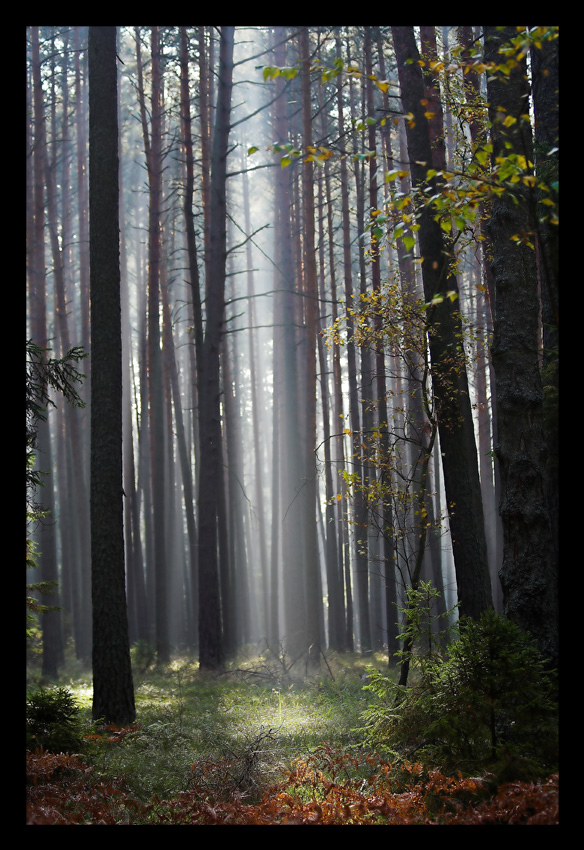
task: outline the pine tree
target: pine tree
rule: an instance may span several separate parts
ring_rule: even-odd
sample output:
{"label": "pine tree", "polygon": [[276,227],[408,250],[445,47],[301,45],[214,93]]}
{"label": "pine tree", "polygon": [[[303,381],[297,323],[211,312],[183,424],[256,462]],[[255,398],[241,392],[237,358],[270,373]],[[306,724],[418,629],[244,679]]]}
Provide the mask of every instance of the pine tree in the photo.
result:
{"label": "pine tree", "polygon": [[93,718],[122,724],[131,722],[136,718],[129,646],[125,586],[122,491],[122,412],[121,319],[119,250],[118,137],[116,27],[89,27],[89,55],[90,117],[89,132],[90,214],[90,269],[92,348],[91,423],[91,550],[93,630]]}

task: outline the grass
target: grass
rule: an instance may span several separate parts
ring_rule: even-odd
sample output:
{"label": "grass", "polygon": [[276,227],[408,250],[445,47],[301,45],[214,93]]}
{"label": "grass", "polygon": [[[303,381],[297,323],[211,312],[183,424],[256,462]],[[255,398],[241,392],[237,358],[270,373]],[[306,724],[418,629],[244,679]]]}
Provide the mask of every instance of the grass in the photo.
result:
{"label": "grass", "polygon": [[[387,676],[387,661],[381,656],[364,660],[358,655],[326,655],[318,671],[294,670],[282,658],[249,656],[237,660],[220,674],[201,673],[195,660],[185,655],[175,657],[167,667],[156,667],[138,646],[133,651],[137,723],[122,729],[91,722],[92,678],[73,662],[54,685],[67,688],[80,706],[86,730],[80,756],[41,750],[27,753],[27,823],[36,824],[466,824],[558,824],[558,774],[536,781],[499,782],[488,772],[483,775],[445,772],[432,766],[374,751],[359,729],[372,699],[363,679],[372,666]],[[29,690],[40,684],[38,673],[30,673]]]}
{"label": "grass", "polygon": [[[141,666],[140,648],[133,650],[137,729],[126,735],[117,747],[111,745],[115,735],[109,735],[108,745],[100,745],[97,734],[88,754],[97,772],[107,781],[123,780],[130,792],[143,803],[155,797],[163,800],[190,789],[194,781],[207,787],[211,797],[237,793],[243,800],[258,800],[267,787],[282,780],[297,758],[304,758],[323,744],[346,749],[360,744],[356,730],[368,699],[361,680],[366,668],[360,655],[326,656],[318,671],[302,678],[295,677],[282,661],[251,656],[239,659],[220,674],[200,674],[197,662],[186,655],[176,656],[168,667]],[[82,709],[91,732],[91,677],[77,668],[64,669],[58,684],[67,686]],[[371,660],[377,667],[388,669],[382,656]]]}

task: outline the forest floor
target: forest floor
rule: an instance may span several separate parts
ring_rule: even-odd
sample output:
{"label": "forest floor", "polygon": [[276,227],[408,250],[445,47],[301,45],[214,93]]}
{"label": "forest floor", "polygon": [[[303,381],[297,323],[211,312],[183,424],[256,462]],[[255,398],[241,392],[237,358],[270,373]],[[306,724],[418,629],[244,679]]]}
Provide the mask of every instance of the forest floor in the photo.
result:
{"label": "forest floor", "polygon": [[[559,775],[534,781],[493,782],[487,771],[475,775],[443,775],[439,770],[370,750],[362,731],[363,715],[372,698],[363,687],[367,669],[360,655],[326,656],[319,670],[296,680],[281,658],[278,665],[255,658],[240,660],[223,674],[201,674],[192,658],[178,657],[165,669],[148,665],[148,659],[134,652],[136,723],[123,729],[91,723],[91,675],[73,667],[63,672],[57,684],[70,690],[81,710],[84,728],[80,752],[54,753],[41,748],[27,752],[27,824],[236,825],[365,825],[558,824]],[[371,659],[373,665],[387,674],[387,662],[381,657]],[[40,677],[30,670],[27,687],[38,687]]]}

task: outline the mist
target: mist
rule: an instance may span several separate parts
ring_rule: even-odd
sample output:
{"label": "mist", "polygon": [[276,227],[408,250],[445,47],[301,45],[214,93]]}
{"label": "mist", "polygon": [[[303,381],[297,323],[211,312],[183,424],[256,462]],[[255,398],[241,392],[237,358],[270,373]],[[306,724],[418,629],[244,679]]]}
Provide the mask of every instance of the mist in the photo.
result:
{"label": "mist", "polygon": [[[440,612],[454,609],[458,599],[439,436],[429,442],[434,424],[424,404],[431,378],[422,372],[426,342],[415,305],[422,300],[418,247],[406,253],[392,240],[391,214],[384,212],[384,233],[374,236],[373,225],[399,191],[404,199],[411,190],[395,60],[388,28],[310,28],[307,57],[295,28],[235,27],[225,185],[225,263],[219,337],[220,388],[213,547],[216,602],[212,603],[218,666],[245,653],[269,652],[302,666],[320,664],[325,652],[380,653],[393,664],[411,577],[430,579],[440,591]],[[201,616],[210,610],[202,577],[200,512],[208,494],[201,487],[201,434],[202,352],[196,334],[210,335],[210,283],[219,258],[212,251],[213,147],[219,128],[219,28],[119,27],[118,34],[120,249],[123,361],[123,495],[126,592],[129,642],[167,654],[201,651]],[[42,572],[57,575],[59,611],[46,652],[58,667],[66,649],[85,662],[91,658],[88,461],[90,446],[91,333],[88,317],[86,126],[87,114],[86,27],[42,27],[40,31],[40,77],[46,112],[30,119],[29,149],[46,145],[46,183],[43,197],[36,201],[44,210],[42,275],[29,274],[27,333],[61,357],[74,344],[87,350],[86,377],[79,391],[87,406],[70,410],[56,394],[46,425],[47,452],[36,457],[40,470],[49,473],[41,496],[53,519],[33,529]],[[491,374],[481,352],[487,329],[481,265],[471,247],[459,256],[459,305],[467,329],[470,382],[477,444],[492,446]],[[490,575],[496,606],[500,605],[494,468],[490,461],[481,466],[481,484],[488,522]],[[153,264],[153,191],[151,155],[158,132],[160,191],[156,209],[156,268]],[[152,28],[159,38],[160,110],[154,125]],[[370,36],[372,90],[367,91],[358,42]],[[192,168],[192,243],[184,205]],[[440,51],[448,51],[449,28],[441,28]],[[47,312],[39,321],[37,305],[41,288]],[[384,178],[399,167],[401,187]],[[32,88],[35,56],[27,59]]]}

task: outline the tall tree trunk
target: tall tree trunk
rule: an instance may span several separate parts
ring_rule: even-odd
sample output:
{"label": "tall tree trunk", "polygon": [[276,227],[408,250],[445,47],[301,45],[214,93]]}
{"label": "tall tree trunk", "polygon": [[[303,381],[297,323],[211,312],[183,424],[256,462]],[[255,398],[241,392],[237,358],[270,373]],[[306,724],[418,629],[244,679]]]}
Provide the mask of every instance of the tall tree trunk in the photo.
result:
{"label": "tall tree trunk", "polygon": [[[73,27],[73,43],[75,74],[75,111],[77,146],[76,172],[79,256],[79,286],[80,320],[76,331],[78,338],[82,340],[86,351],[90,352],[91,346],[89,280],[89,212],[87,146],[87,116],[88,108],[86,64],[87,52],[82,49],[86,28]],[[88,664],[91,658],[91,597],[89,504],[80,513],[80,544],[78,574],[76,578],[79,602],[74,613],[77,655]],[[90,369],[84,384],[84,392],[90,408],[91,378]],[[85,463],[89,463],[89,435],[86,427],[84,435],[84,453]]]}
{"label": "tall tree trunk", "polygon": [[[320,662],[320,623],[321,619],[320,564],[317,537],[316,513],[317,503],[317,475],[315,454],[316,440],[316,339],[318,327],[318,294],[315,237],[315,224],[313,163],[307,157],[303,164],[302,182],[303,200],[303,258],[305,293],[304,309],[306,342],[306,415],[304,433],[304,446],[306,483],[304,492],[305,516],[305,548],[307,628],[306,637],[312,663]],[[300,44],[302,116],[303,147],[306,151],[312,148],[312,110],[311,99],[309,29],[302,26],[299,39]]]}
{"label": "tall tree trunk", "polygon": [[[373,28],[365,27],[364,45],[365,51],[366,85],[366,103],[369,122],[368,141],[368,151],[375,151],[375,155],[369,157],[369,203],[373,224],[378,210],[378,161],[381,157],[381,151],[377,154],[376,125],[376,116],[373,83]],[[377,311],[377,315],[374,321],[374,346],[376,389],[377,427],[380,452],[382,458],[389,458],[389,424],[388,417],[386,368],[381,311]],[[394,543],[393,536],[393,516],[391,498],[391,482],[383,466],[377,471],[382,495],[380,505],[379,566],[377,572],[380,576],[382,572],[382,563],[393,568]],[[381,298],[381,260],[378,240],[372,235],[370,250],[370,263],[372,288],[374,299]],[[378,648],[384,631],[380,610],[378,623],[372,623],[372,639]],[[386,575],[390,601],[395,595],[395,587],[388,570]],[[387,612],[388,622],[388,631],[392,630],[391,619],[393,612],[390,608]]]}
{"label": "tall tree trunk", "polygon": [[[295,659],[305,650],[305,607],[302,540],[304,518],[299,495],[303,486],[304,472],[301,459],[299,381],[297,358],[298,336],[298,301],[293,257],[292,228],[293,213],[290,169],[279,168],[275,176],[276,244],[274,360],[276,404],[278,416],[280,479],[280,498],[279,513],[271,520],[279,524],[281,539],[283,622],[281,630],[287,652]],[[275,82],[278,95],[274,103],[274,129],[277,138],[285,138],[288,131],[286,93],[288,86],[280,79]],[[275,28],[274,35],[276,64],[283,65],[288,61],[284,47],[285,28]]]}
{"label": "tall tree trunk", "polygon": [[92,349],[91,483],[91,539],[93,638],[93,718],[122,724],[134,722],[135,708],[129,647],[125,584],[122,490],[122,361],[119,243],[118,139],[116,27],[90,27],[88,44],[90,113],[89,138],[90,203],[90,270]]}
{"label": "tall tree trunk", "polygon": [[[33,210],[32,231],[30,235],[29,280],[30,292],[31,334],[36,344],[43,348],[48,348],[45,248],[45,181],[47,166],[47,147],[46,120],[41,79],[41,65],[38,27],[31,27],[31,34],[34,123],[34,145],[32,167],[32,192]],[[54,486],[52,474],[52,448],[49,427],[49,419],[39,421],[37,436],[37,466],[43,473],[49,473],[42,494],[42,509],[48,511],[48,517],[39,526],[40,576],[42,582],[58,582],[58,577]],[[60,612],[51,610],[43,615],[43,675],[49,678],[55,678],[64,660]],[[50,606],[59,605],[59,594],[47,596],[42,595],[41,603]]]}
{"label": "tall tree trunk", "polygon": [[[502,558],[502,524],[498,509],[500,489],[500,474],[498,461],[493,456],[493,449],[497,439],[497,419],[496,386],[491,357],[487,357],[485,367],[488,372],[490,393],[489,410],[484,410],[485,416],[489,421],[490,445],[484,450],[489,452],[488,457],[479,447],[481,467],[481,483],[483,494],[488,553],[494,602],[496,610],[502,610],[502,592],[498,573]],[[463,49],[463,59],[468,64],[464,74],[465,95],[467,103],[471,106],[469,123],[469,127],[472,143],[478,148],[484,140],[485,128],[475,115],[479,114],[475,107],[482,102],[480,78],[471,65],[476,52],[475,43],[475,34],[479,28],[467,27],[459,27],[458,38]],[[485,247],[490,243],[487,228],[488,213],[485,205],[481,204],[477,251],[481,261],[484,291],[484,295],[482,307],[484,343],[480,347],[480,358],[488,340],[492,335],[492,316],[494,300],[494,284],[492,271]],[[492,465],[493,493],[487,495],[487,502],[484,491],[489,489],[487,482],[489,477],[488,465]],[[484,427],[480,438],[485,439]]]}
{"label": "tall tree trunk", "polygon": [[[332,414],[332,468],[337,476],[336,489],[333,481],[332,488],[333,497],[337,489],[341,498],[336,500],[332,517],[337,537],[336,552],[337,562],[333,579],[338,585],[335,595],[337,600],[338,610],[333,614],[336,620],[335,633],[339,651],[347,648],[347,623],[348,607],[351,591],[349,584],[345,596],[345,566],[350,569],[347,522],[344,513],[347,491],[345,478],[344,433],[342,426],[344,417],[341,360],[339,346],[333,346],[332,353],[333,407]],[[334,230],[333,225],[333,209],[329,163],[325,163],[325,179],[330,288],[331,314],[331,323],[334,328],[339,320],[339,306],[335,265],[336,259]]]}
{"label": "tall tree trunk", "polygon": [[[419,239],[425,300],[434,305],[427,308],[432,375],[443,458],[443,468],[461,614],[477,618],[492,605],[492,599],[473,423],[465,364],[455,350],[463,328],[447,292],[458,294],[457,280],[449,268],[448,254],[439,223],[435,221],[431,211],[426,206],[419,214]],[[417,187],[425,181],[427,168],[432,164],[431,135],[423,104],[426,94],[413,27],[393,27],[392,32],[404,111],[413,115],[406,128],[413,185]]]}
{"label": "tall tree trunk", "polygon": [[[558,660],[557,564],[546,495],[546,445],[543,421],[543,395],[540,371],[540,338],[538,284],[535,252],[530,245],[512,240],[513,236],[533,230],[528,191],[518,183],[512,196],[509,192],[494,198],[489,225],[493,254],[492,267],[495,285],[494,329],[492,351],[497,391],[498,423],[498,443],[496,450],[500,465],[502,488],[500,510],[503,523],[503,563],[500,573],[506,615],[533,636],[547,659],[555,666]],[[490,74],[487,85],[494,157],[506,157],[511,150],[534,162],[528,108],[528,88],[525,68],[520,65],[507,75]],[[485,27],[485,59],[496,63],[500,60],[499,49],[515,36],[515,28]],[[502,116],[516,118],[516,123],[503,122]]]}
{"label": "tall tree trunk", "polygon": [[210,208],[209,214],[210,255],[212,259],[207,268],[206,326],[203,350],[203,361],[199,366],[199,406],[201,454],[199,476],[199,661],[201,669],[217,669],[224,663],[221,630],[221,605],[219,585],[218,538],[218,512],[222,495],[219,488],[223,488],[223,473],[221,460],[220,355],[225,309],[226,241],[226,173],[230,120],[233,65],[234,27],[221,27],[218,96],[211,163]]}
{"label": "tall tree trunk", "polygon": [[544,427],[548,446],[547,475],[548,499],[554,544],[557,558],[559,543],[559,381],[559,228],[545,203],[550,200],[557,200],[559,167],[559,34],[541,41],[541,46],[533,46],[530,53],[532,72],[532,90],[535,120],[534,151],[537,177],[549,189],[538,198],[538,262],[540,277],[543,354]]}
{"label": "tall tree trunk", "polygon": [[[348,172],[345,155],[341,157],[340,168],[342,211],[342,231],[344,286],[345,303],[347,310],[345,320],[347,335],[347,367],[349,390],[349,415],[351,438],[351,456],[349,460],[349,473],[356,476],[357,480],[362,480],[361,441],[361,420],[357,379],[357,349],[354,337],[354,322],[352,310],[354,293],[352,267]],[[354,646],[354,613],[351,577],[348,572],[346,579],[346,591],[348,603],[347,620],[347,646],[352,650]],[[353,518],[357,529],[363,529],[367,522],[366,506],[363,491],[357,486],[354,496]],[[367,571],[367,556],[362,547],[355,543],[355,531],[352,536],[354,555],[352,560],[354,564],[355,582],[359,586],[359,576]],[[345,131],[344,108],[340,78],[337,83],[337,110],[339,134],[343,139]],[[342,56],[340,33],[336,37],[336,50],[338,59]],[[362,532],[356,531],[357,536]]]}
{"label": "tall tree trunk", "polygon": [[[197,394],[196,383],[196,370],[203,357],[203,323],[201,299],[199,264],[193,211],[195,189],[192,126],[190,105],[188,38],[186,28],[181,26],[180,33],[181,94],[181,129],[185,160],[185,168],[184,213],[190,289],[192,297],[192,312],[194,332],[194,357],[191,353],[190,361],[193,367],[192,374],[194,386],[193,392],[196,401]],[[191,599],[195,622],[194,626],[198,625],[198,579],[198,543],[190,551],[191,585]],[[199,440],[197,418],[193,416],[194,430],[195,457],[198,452]],[[206,110],[206,101],[202,90],[200,96],[202,100],[201,110]],[[193,512],[196,501],[196,489],[193,481]],[[201,112],[201,124],[204,116]]]}
{"label": "tall tree trunk", "polygon": [[[255,280],[254,276],[251,238],[248,238],[246,245],[247,291],[249,299],[249,325],[248,348],[251,389],[252,421],[252,437],[254,449],[254,498],[257,527],[257,544],[255,548],[255,555],[259,560],[259,571],[261,582],[262,605],[265,634],[268,634],[269,612],[269,585],[266,520],[264,492],[264,449],[261,437],[261,418],[260,411],[262,366],[262,359],[257,357],[256,328]],[[251,222],[248,173],[244,170],[243,179],[243,199],[245,230],[246,234],[251,237]]]}
{"label": "tall tree trunk", "polygon": [[148,247],[148,411],[150,434],[150,464],[152,503],[153,543],[153,565],[155,588],[156,650],[159,663],[166,664],[170,658],[168,626],[166,560],[165,541],[165,474],[162,359],[160,325],[162,170],[162,84],[159,27],[151,27],[151,71],[152,81],[151,104],[151,132],[148,128],[144,88],[142,78],[142,66],[139,27],[135,31],[138,71],[138,88],[150,194],[149,200]]}
{"label": "tall tree trunk", "polygon": [[153,509],[155,594],[156,606],[156,648],[158,661],[162,664],[168,663],[170,656],[168,625],[167,594],[168,577],[166,561],[166,516],[164,400],[161,333],[160,328],[161,296],[161,250],[162,228],[161,222],[163,193],[162,180],[162,96],[161,53],[159,27],[151,27],[151,72],[152,76],[151,143],[148,170],[150,190],[149,230],[148,303],[149,388],[150,445]]}
{"label": "tall tree trunk", "polygon": [[343,574],[339,570],[338,538],[336,524],[336,507],[335,490],[332,474],[333,470],[332,447],[334,438],[331,433],[331,415],[329,370],[326,357],[325,345],[322,334],[323,330],[322,312],[327,302],[325,290],[325,246],[326,242],[324,224],[323,171],[318,174],[319,232],[319,287],[321,303],[318,320],[319,332],[317,339],[320,376],[324,460],[325,466],[325,520],[324,524],[325,552],[325,565],[328,606],[328,630],[327,634],[328,646],[335,650],[341,649],[343,639],[342,616],[342,585],[339,580]]}

